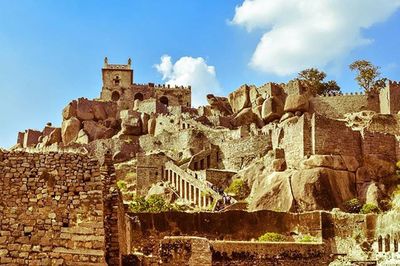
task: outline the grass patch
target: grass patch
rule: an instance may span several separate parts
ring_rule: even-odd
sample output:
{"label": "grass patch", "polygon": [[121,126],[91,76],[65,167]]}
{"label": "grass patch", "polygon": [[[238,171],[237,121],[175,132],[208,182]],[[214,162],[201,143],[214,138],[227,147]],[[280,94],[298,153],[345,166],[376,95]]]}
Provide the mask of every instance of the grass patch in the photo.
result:
{"label": "grass patch", "polygon": [[267,232],[258,238],[258,241],[261,242],[282,242],[286,241],[286,237],[283,235],[278,233],[272,232]]}

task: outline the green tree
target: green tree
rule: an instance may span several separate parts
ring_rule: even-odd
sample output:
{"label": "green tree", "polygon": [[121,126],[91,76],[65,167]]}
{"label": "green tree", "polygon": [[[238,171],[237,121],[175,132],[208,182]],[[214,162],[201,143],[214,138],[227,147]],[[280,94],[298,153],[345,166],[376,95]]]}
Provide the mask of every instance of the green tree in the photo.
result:
{"label": "green tree", "polygon": [[326,82],[324,81],[326,77],[326,73],[315,68],[310,68],[302,71],[298,73],[298,75],[297,79],[301,81],[304,85],[311,89],[312,93],[315,95],[320,95],[335,92],[333,93],[338,93],[340,92],[340,88],[336,82],[336,81],[331,80]]}
{"label": "green tree", "polygon": [[355,79],[361,88],[367,93],[378,93],[381,89],[385,87],[387,78],[381,78],[380,67],[374,65],[370,62],[366,60],[359,60],[350,64],[349,68],[353,71],[357,71],[357,75]]}

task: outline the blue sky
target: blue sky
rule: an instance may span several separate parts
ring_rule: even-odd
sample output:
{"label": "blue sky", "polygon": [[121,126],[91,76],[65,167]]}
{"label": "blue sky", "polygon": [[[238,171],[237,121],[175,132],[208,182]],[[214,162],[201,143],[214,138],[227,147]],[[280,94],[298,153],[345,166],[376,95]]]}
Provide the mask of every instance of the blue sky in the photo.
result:
{"label": "blue sky", "polygon": [[[30,1],[12,1],[0,0],[0,96],[2,100],[0,107],[0,147],[11,147],[16,141],[17,132],[29,128],[42,129],[47,121],[60,126],[62,109],[73,99],[80,97],[98,98],[101,88],[101,66],[106,55],[111,63],[125,63],[128,57],[132,57],[136,83],[161,82],[180,81],[178,70],[171,70],[182,57],[201,58],[200,64],[214,67],[212,78],[219,87],[218,94],[226,95],[243,83],[260,85],[268,81],[283,82],[295,76],[287,66],[316,66],[326,71],[331,79],[336,79],[344,91],[357,91],[358,87],[353,80],[354,75],[348,69],[347,65],[356,59],[367,59],[380,66],[384,75],[395,80],[400,80],[400,26],[400,13],[397,6],[388,5],[376,18],[369,21],[360,21],[355,27],[362,38],[351,38],[358,34],[352,31],[342,35],[344,30],[335,24],[332,31],[322,36],[309,31],[304,33],[307,38],[302,44],[307,46],[309,41],[316,37],[313,43],[324,43],[319,39],[335,36],[328,44],[301,50],[298,45],[296,52],[303,55],[296,60],[278,64],[279,55],[286,52],[281,50],[279,30],[292,27],[290,22],[281,18],[291,16],[290,11],[298,14],[297,10],[289,10],[282,14],[277,6],[271,7],[265,5],[261,8],[261,23],[250,8],[246,9],[243,0],[218,1],[212,0],[190,1],[176,0],[95,1],[91,0],[49,1],[40,0]],[[169,55],[171,59],[169,73],[164,80],[155,66],[163,55]],[[341,6],[327,6],[316,8],[330,8],[336,12],[333,17],[340,16]],[[312,54],[314,50],[316,61],[304,61],[304,53]],[[359,18],[377,8],[372,3],[370,8],[360,12]],[[261,44],[261,36],[274,41],[275,47],[268,43]],[[275,58],[275,64],[263,64],[271,58]],[[324,58],[324,54],[333,51],[329,58]],[[283,4],[294,0],[278,0]],[[356,19],[342,21],[352,24]],[[369,0],[365,2],[377,2],[382,7],[382,2]],[[363,44],[352,45],[362,39]],[[345,47],[334,52],[336,46]],[[351,40],[342,43],[342,38]],[[262,20],[269,15],[270,20]],[[256,0],[264,3],[269,0]],[[303,25],[294,22],[299,28]],[[256,56],[256,47],[260,48]],[[265,15],[262,8],[267,8]]]}

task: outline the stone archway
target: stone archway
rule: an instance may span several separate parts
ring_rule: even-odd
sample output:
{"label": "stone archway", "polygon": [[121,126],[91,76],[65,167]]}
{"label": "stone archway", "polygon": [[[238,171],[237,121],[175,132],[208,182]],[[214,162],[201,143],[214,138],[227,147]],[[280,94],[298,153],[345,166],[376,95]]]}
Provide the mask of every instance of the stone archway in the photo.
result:
{"label": "stone archway", "polygon": [[117,91],[113,91],[111,97],[112,101],[118,101],[120,98],[120,93]]}
{"label": "stone archway", "polygon": [[134,95],[134,100],[139,99],[137,100],[143,101],[144,97],[142,93],[139,92]]}
{"label": "stone archway", "polygon": [[168,107],[169,105],[169,101],[167,97],[166,96],[162,96],[162,98],[161,96],[159,100],[160,102],[161,103]]}

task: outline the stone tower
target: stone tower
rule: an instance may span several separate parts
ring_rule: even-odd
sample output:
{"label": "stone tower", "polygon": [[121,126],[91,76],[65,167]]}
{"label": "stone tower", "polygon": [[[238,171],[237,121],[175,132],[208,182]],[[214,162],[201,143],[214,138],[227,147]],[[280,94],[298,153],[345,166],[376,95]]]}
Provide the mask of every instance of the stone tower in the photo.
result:
{"label": "stone tower", "polygon": [[129,88],[133,83],[133,71],[131,67],[131,59],[129,58],[127,64],[109,64],[107,57],[104,60],[104,65],[102,69],[102,77],[103,85],[101,94],[101,98],[106,100],[110,100],[117,101],[121,97],[121,93],[123,89]]}

